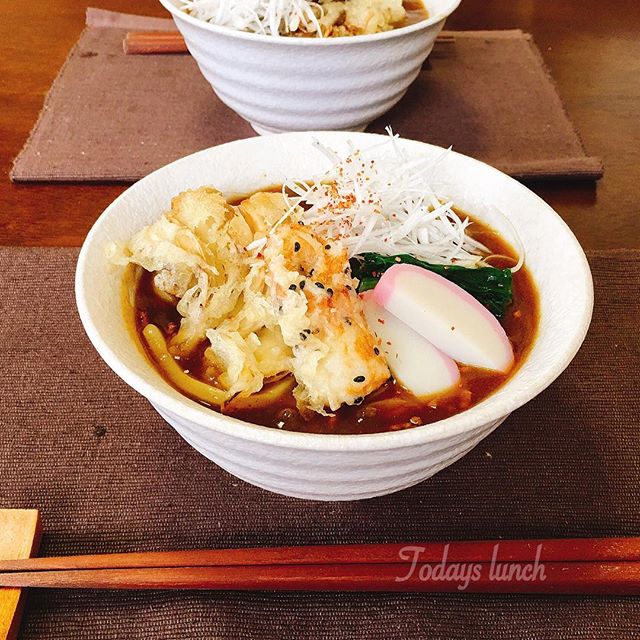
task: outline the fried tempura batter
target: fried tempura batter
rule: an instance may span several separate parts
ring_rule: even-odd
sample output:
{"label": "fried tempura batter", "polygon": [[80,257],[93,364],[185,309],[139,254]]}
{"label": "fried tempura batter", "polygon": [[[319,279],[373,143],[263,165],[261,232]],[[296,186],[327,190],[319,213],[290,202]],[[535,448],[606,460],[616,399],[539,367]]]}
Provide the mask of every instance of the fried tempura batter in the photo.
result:
{"label": "fried tempura batter", "polygon": [[[346,251],[337,244],[326,243],[299,222],[296,211],[287,222],[273,228],[289,208],[282,194],[262,192],[242,201],[238,207],[230,206],[219,191],[208,187],[182,193],[172,200],[172,210],[153,224],[141,229],[120,253],[120,263],[133,262],[154,273],[155,289],[175,298],[182,322],[170,342],[171,353],[186,355],[206,338],[210,344],[205,353],[207,377],[225,390],[227,398],[251,395],[262,388],[266,379],[290,371],[298,382],[294,394],[300,410],[324,413],[338,409],[343,404],[357,404],[389,378],[389,370],[366,323],[355,288],[358,283],[351,278]],[[261,253],[247,251],[246,246],[258,238],[266,238]]]}

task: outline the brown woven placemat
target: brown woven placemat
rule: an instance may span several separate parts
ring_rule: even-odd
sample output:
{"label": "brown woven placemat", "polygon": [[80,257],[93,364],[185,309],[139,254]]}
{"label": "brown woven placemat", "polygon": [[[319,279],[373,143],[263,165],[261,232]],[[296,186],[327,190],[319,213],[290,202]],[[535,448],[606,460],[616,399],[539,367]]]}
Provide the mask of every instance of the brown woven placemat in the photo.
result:
{"label": "brown woven placemat", "polygon": [[[639,346],[638,339],[640,251],[591,253],[597,303],[590,334],[573,364],[547,391],[517,412],[465,458],[422,484],[394,495],[352,503],[307,502],[271,494],[235,479],[195,452],[137,395],[103,364],[85,336],[75,310],[72,279],[78,250],[0,248],[0,507],[38,507],[42,512],[45,532],[41,555],[228,546],[535,537],[640,535]],[[297,594],[186,592],[32,592],[29,596],[22,638],[102,640],[168,638],[363,640],[436,638],[559,639],[631,638],[640,634],[640,599],[616,597],[559,597],[399,594]]]}
{"label": "brown woven placemat", "polygon": [[[127,30],[174,28],[173,21],[89,10],[87,26],[48,94],[39,119],[13,167],[11,179],[23,181],[52,180],[136,180],[159,167],[182,156],[217,144],[256,135],[248,124],[219,101],[189,55],[126,56],[122,50],[122,40]],[[368,129],[380,133],[388,123],[403,136],[449,147],[487,162],[516,177],[593,179],[602,176],[602,161],[587,154],[564,109],[555,86],[530,36],[518,30],[504,31],[451,32],[455,41],[437,45],[426,66],[401,102]]]}

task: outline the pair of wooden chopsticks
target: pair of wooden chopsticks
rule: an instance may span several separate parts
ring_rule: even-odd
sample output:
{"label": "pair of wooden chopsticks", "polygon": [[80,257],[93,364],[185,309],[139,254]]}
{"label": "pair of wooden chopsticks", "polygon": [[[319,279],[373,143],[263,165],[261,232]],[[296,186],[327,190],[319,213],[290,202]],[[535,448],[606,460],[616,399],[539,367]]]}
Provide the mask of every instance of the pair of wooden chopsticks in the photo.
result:
{"label": "pair of wooden chopsticks", "polygon": [[[123,46],[125,54],[143,55],[154,54],[165,54],[188,53],[188,50],[184,40],[179,32],[167,31],[135,31],[127,33],[123,42]],[[454,42],[454,37],[452,33],[443,32],[436,37],[436,43],[450,43]]]}
{"label": "pair of wooden chopsticks", "polygon": [[126,589],[294,590],[315,591],[395,591],[505,593],[594,594],[640,595],[640,538],[599,538],[591,539],[484,541],[441,543],[376,544],[152,552],[77,556],[0,561],[0,587],[18,587]]}

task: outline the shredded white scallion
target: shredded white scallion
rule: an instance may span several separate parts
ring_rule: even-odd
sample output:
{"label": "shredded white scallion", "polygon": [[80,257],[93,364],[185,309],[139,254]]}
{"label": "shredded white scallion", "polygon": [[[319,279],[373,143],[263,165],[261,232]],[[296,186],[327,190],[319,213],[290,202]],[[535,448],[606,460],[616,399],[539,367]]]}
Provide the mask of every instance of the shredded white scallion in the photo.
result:
{"label": "shredded white scallion", "polygon": [[[458,215],[451,200],[439,197],[430,185],[438,166],[450,150],[445,151],[433,160],[409,158],[397,141],[398,136],[388,129],[389,139],[363,151],[350,146],[344,157],[315,140],[314,145],[333,165],[328,171],[307,181],[297,180],[285,181],[281,190],[289,208],[267,233],[272,233],[295,212],[296,219],[309,226],[322,237],[340,243],[347,249],[349,257],[368,252],[389,255],[407,254],[434,264],[454,264],[470,267],[490,266],[490,259],[498,257],[485,245],[467,233],[471,221]],[[520,269],[524,262],[524,248],[508,217],[494,208],[494,212],[504,217],[516,242],[519,258],[512,271]],[[261,239],[250,244],[246,249],[259,251],[267,240]]]}
{"label": "shredded white scallion", "polygon": [[491,253],[488,248],[472,238],[466,232],[470,222],[467,218],[462,219],[454,212],[452,201],[442,201],[429,185],[429,178],[444,155],[432,161],[407,157],[390,130],[389,140],[384,143],[384,150],[379,144],[363,151],[351,148],[346,156],[340,157],[333,151],[316,142],[316,147],[334,164],[330,170],[307,183],[297,180],[286,183],[285,187],[296,196],[290,199],[292,205],[305,204],[301,219],[323,237],[341,242],[347,249],[350,257],[360,253],[373,252],[385,255],[409,254],[435,264],[458,264],[464,266],[481,266],[485,256]]}
{"label": "shredded white scallion", "polygon": [[317,37],[323,36],[319,20],[325,12],[319,3],[309,0],[180,0],[179,8],[190,16],[214,24],[231,28],[236,30],[245,31],[266,35],[279,36],[302,31]]}

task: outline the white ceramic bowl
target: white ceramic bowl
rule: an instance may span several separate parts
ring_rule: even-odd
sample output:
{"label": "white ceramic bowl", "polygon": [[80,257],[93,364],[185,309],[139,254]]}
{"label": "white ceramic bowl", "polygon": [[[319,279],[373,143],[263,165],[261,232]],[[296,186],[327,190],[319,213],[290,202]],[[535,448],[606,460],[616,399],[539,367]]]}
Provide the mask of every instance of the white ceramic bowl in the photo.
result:
{"label": "white ceramic bowl", "polygon": [[[505,386],[473,408],[435,424],[402,431],[368,435],[324,435],[296,433],[253,425],[216,413],[184,397],[165,382],[142,353],[123,315],[121,293],[122,269],[109,263],[104,250],[109,241],[121,242],[168,210],[171,198],[182,190],[212,183],[231,197],[282,182],[286,177],[307,178],[327,168],[325,156],[310,146],[314,137],[334,149],[345,151],[349,139],[362,148],[381,142],[381,136],[359,133],[324,132],[320,133],[296,133],[237,141],[188,156],[160,169],[131,186],[104,211],[88,235],[79,257],[76,279],[77,304],[86,332],[103,359],[121,378],[150,401],[160,414],[197,450],[237,477],[274,492],[305,498],[325,500],[352,500],[390,493],[418,483],[459,459],[514,411],[542,391],[566,368],[582,342],[590,322],[593,300],[591,276],[584,252],[565,223],[548,205],[521,184],[489,166],[451,151],[440,163],[435,187],[510,239],[513,224],[526,250],[527,265],[539,287],[541,311],[540,332],[526,361]],[[443,149],[415,141],[400,141],[409,156],[441,156]],[[496,213],[496,207],[508,215],[510,223]]]}
{"label": "white ceramic bowl", "polygon": [[289,131],[322,130],[363,130],[367,124],[383,114],[399,101],[418,74],[448,16],[455,10],[461,0],[425,0],[431,18],[410,26],[378,34],[336,38],[299,38],[275,37],[237,31],[204,22],[188,15],[176,7],[176,0],[159,0],[172,15],[202,73],[222,101],[250,123],[259,134]]}

